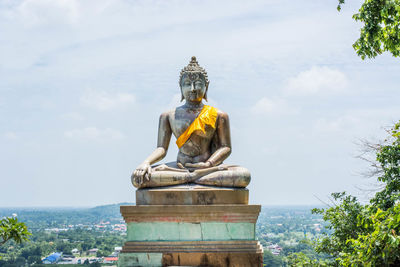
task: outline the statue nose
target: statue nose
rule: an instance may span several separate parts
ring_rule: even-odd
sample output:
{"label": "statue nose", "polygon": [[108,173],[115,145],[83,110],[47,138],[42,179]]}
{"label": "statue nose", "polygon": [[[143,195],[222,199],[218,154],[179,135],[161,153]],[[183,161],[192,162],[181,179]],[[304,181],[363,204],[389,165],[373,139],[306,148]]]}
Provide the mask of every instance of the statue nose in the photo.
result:
{"label": "statue nose", "polygon": [[194,91],[195,90],[194,83],[192,83],[191,86],[191,91]]}

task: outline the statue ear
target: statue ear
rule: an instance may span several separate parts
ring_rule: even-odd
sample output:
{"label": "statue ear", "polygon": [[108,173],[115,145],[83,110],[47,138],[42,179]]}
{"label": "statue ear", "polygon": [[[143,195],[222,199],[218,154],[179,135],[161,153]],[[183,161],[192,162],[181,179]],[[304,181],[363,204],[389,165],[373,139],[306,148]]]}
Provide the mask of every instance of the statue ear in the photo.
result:
{"label": "statue ear", "polygon": [[208,103],[207,95],[209,82],[207,83],[206,84],[206,88],[205,93],[203,99],[205,99]]}
{"label": "statue ear", "polygon": [[181,94],[181,98],[180,102],[182,102],[184,99],[184,95],[183,94],[181,85],[180,84]]}
{"label": "statue ear", "polygon": [[181,83],[182,79],[180,79],[179,84],[180,89],[181,93],[181,98],[180,102],[182,102],[184,100],[184,96],[182,91],[182,87]]}

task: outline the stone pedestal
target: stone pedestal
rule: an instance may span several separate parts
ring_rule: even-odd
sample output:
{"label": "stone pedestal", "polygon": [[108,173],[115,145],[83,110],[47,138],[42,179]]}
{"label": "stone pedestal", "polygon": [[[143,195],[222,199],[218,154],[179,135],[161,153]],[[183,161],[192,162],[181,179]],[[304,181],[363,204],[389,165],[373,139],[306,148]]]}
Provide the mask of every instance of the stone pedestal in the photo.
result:
{"label": "stone pedestal", "polygon": [[[190,186],[181,186],[165,188],[137,190],[137,206],[121,206],[121,212],[127,225],[127,240],[119,257],[119,267],[142,266],[213,266],[217,267],[262,266],[263,250],[255,235],[255,226],[260,210],[260,205],[247,205],[248,197],[247,189],[218,188],[216,187]],[[158,205],[164,201],[169,205]]]}
{"label": "stone pedestal", "polygon": [[159,188],[142,189],[136,191],[136,205],[201,205],[224,204],[248,204],[249,193],[248,189],[242,188],[219,188],[208,186],[193,184],[189,184],[187,185],[182,185]]}

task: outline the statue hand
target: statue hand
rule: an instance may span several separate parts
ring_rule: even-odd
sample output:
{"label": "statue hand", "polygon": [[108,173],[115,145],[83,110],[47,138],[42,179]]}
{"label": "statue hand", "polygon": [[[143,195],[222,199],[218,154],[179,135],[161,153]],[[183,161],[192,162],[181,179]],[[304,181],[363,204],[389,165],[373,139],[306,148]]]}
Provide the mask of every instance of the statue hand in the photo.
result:
{"label": "statue hand", "polygon": [[208,161],[206,162],[191,163],[187,163],[186,162],[185,167],[194,168],[200,168],[198,169],[208,168],[212,167],[211,163]]}
{"label": "statue hand", "polygon": [[140,164],[133,173],[131,177],[133,185],[138,188],[142,185],[145,180],[149,181],[151,176],[151,167],[149,163],[145,162],[141,164]]}

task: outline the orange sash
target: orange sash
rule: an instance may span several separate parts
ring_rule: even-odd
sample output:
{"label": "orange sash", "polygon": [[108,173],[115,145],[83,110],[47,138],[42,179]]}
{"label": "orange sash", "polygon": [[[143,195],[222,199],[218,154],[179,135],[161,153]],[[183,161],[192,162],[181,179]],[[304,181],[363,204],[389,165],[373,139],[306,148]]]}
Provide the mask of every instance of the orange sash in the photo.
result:
{"label": "orange sash", "polygon": [[177,139],[176,144],[177,144],[179,148],[183,146],[190,137],[193,132],[197,130],[201,130],[204,134],[205,132],[205,126],[206,124],[211,126],[211,127],[215,128],[216,121],[217,117],[217,109],[213,107],[206,105],[204,105],[201,111],[194,121],[192,123]]}

